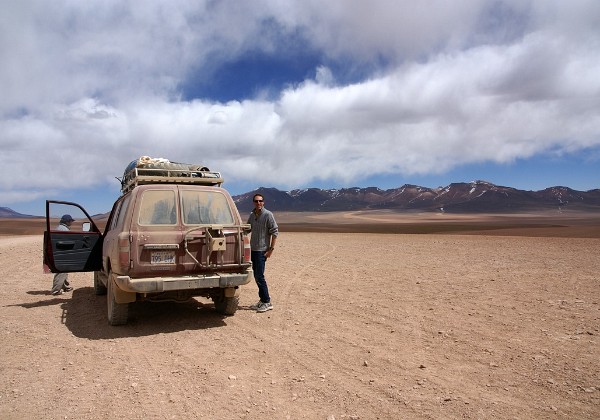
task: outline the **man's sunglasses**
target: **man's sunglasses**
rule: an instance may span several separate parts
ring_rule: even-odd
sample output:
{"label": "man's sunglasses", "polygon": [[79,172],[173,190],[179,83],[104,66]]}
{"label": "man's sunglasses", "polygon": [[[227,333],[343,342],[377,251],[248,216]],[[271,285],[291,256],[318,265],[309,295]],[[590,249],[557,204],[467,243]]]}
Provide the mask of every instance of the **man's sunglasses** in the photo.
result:
{"label": "man's sunglasses", "polygon": [[255,203],[264,202],[264,200],[253,200]]}

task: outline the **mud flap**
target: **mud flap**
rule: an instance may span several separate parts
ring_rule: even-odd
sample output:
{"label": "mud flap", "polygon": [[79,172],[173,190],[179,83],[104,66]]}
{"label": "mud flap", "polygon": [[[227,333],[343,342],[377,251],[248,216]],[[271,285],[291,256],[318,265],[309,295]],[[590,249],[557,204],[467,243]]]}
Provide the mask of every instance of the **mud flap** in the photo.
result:
{"label": "mud flap", "polygon": [[239,289],[236,285],[236,287],[226,288],[223,291],[223,296],[227,298],[232,297],[238,296],[240,293]]}
{"label": "mud flap", "polygon": [[120,289],[116,284],[113,278],[113,284],[114,298],[116,303],[121,304],[135,302],[136,300],[136,293],[134,292],[127,292]]}

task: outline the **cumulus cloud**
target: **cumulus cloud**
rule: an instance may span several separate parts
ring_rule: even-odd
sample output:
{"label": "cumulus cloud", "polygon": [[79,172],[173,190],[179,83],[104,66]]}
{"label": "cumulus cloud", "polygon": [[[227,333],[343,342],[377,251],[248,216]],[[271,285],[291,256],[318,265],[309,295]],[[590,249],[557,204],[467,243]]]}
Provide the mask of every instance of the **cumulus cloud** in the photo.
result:
{"label": "cumulus cloud", "polygon": [[[600,4],[595,1],[506,0],[497,2],[467,0],[462,2],[430,1],[338,1],[174,2],[48,2],[32,0],[7,4],[0,24],[0,142],[6,162],[0,167],[0,192],[6,200],[19,201],[62,186],[66,176],[71,180],[66,187],[91,187],[114,182],[129,161],[145,154],[185,162],[202,163],[224,172],[233,183],[251,176],[262,184],[293,187],[319,181],[351,182],[359,176],[396,173],[405,175],[441,173],[463,164],[487,162],[505,163],[551,151],[559,154],[600,148]],[[182,87],[200,76],[210,84],[224,64],[253,52],[285,56],[303,48],[322,58],[302,83],[291,83],[274,98],[247,98],[223,103],[206,96],[186,100]],[[23,169],[34,165],[36,172]]]}

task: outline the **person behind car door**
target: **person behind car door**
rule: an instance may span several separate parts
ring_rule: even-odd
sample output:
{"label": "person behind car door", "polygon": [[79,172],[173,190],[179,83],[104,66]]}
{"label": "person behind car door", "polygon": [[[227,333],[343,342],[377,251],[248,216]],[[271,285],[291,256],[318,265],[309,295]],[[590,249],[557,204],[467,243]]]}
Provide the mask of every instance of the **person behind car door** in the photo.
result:
{"label": "person behind car door", "polygon": [[[51,292],[51,294],[56,296],[74,289],[70,286],[68,280],[68,273],[55,273],[53,280],[53,286]],[[74,220],[69,214],[66,214],[61,217],[57,230],[62,231],[69,231],[70,227]]]}

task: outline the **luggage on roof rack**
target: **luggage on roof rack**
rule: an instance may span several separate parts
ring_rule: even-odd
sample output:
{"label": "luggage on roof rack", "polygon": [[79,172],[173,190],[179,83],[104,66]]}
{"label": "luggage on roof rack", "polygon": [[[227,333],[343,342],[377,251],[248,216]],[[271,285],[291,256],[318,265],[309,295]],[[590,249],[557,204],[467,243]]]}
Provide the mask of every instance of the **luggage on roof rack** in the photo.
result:
{"label": "luggage on roof rack", "polygon": [[121,190],[123,194],[127,193],[137,186],[141,185],[161,183],[176,184],[191,184],[202,185],[221,186],[224,181],[220,173],[209,169],[200,165],[172,162],[167,159],[161,158],[152,158],[147,156],[143,156],[138,159],[131,162],[126,168],[121,181]]}

